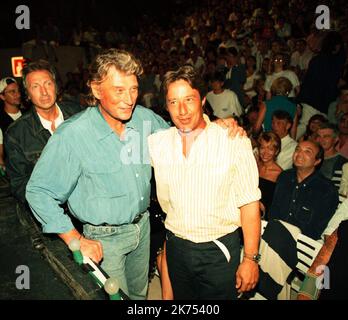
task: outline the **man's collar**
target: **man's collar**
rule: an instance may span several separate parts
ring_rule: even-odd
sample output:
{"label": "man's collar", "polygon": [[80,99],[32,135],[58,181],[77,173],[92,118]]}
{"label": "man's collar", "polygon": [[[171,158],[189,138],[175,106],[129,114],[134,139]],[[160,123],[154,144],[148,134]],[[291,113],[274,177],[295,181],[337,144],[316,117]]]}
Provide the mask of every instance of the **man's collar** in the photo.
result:
{"label": "man's collar", "polygon": [[[92,126],[95,132],[96,136],[98,140],[101,140],[110,135],[114,133],[113,129],[111,128],[105,119],[100,111],[100,106],[90,107]],[[125,130],[130,129],[131,129],[139,131],[139,130],[134,119],[134,114],[136,106],[135,106],[130,120],[125,124],[126,126]]]}
{"label": "man's collar", "polygon": [[309,183],[319,174],[320,174],[319,170],[315,169],[314,170],[314,171],[300,182],[298,182],[297,177],[297,169],[294,169],[295,175],[296,183],[300,185],[304,185]]}
{"label": "man's collar", "polygon": [[46,131],[46,130],[43,126],[41,122],[38,114],[34,105],[33,104],[30,111],[29,111],[32,115],[32,126],[34,133],[36,136],[40,135],[42,131]]}

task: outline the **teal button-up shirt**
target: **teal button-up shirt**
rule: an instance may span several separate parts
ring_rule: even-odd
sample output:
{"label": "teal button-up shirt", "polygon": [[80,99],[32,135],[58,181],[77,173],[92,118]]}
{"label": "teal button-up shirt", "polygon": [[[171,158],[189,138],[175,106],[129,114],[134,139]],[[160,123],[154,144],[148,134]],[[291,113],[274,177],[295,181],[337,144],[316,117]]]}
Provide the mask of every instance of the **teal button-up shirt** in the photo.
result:
{"label": "teal button-up shirt", "polygon": [[136,215],[147,210],[150,200],[150,190],[151,168],[148,153],[147,137],[158,130],[168,128],[168,124],[159,116],[150,110],[140,106],[136,106],[131,119],[126,125],[125,135],[121,138],[111,129],[101,114],[98,107],[92,107],[63,123],[49,140],[40,158],[35,167],[27,186],[26,197],[34,214],[43,226],[43,231],[47,233],[66,233],[74,228],[70,219],[59,205],[68,201],[69,209],[74,216],[84,223],[99,225],[104,223],[113,224],[119,224],[130,223]]}

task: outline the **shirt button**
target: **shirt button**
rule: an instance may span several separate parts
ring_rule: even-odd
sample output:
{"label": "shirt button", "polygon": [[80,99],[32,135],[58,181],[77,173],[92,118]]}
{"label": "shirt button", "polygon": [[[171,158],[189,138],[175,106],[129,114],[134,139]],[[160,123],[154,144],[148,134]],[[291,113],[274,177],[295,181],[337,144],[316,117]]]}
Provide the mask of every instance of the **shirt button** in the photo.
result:
{"label": "shirt button", "polygon": [[306,187],[306,184],[302,185],[305,187]]}
{"label": "shirt button", "polygon": [[289,213],[289,216],[292,216],[292,213]]}
{"label": "shirt button", "polygon": [[293,200],[294,204],[296,201],[297,200]]}
{"label": "shirt button", "polygon": [[141,197],[141,201],[145,200],[144,199],[144,197]]}
{"label": "shirt button", "polygon": [[139,174],[137,172],[136,175],[137,179],[139,176]]}
{"label": "shirt button", "polygon": [[297,189],[300,187],[296,186],[296,190]]}
{"label": "shirt button", "polygon": [[129,149],[127,151],[128,153],[132,153],[130,152],[133,150]]}

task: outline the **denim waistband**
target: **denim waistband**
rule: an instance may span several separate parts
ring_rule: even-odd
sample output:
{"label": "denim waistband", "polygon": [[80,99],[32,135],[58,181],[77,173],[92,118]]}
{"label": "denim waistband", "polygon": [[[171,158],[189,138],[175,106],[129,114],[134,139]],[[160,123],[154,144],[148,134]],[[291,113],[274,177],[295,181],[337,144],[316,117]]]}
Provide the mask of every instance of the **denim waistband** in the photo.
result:
{"label": "denim waistband", "polygon": [[128,223],[121,224],[115,225],[117,224],[112,224],[104,223],[99,225],[95,225],[93,226],[100,227],[117,227],[131,224],[135,224],[139,223],[142,218],[147,211],[143,212],[137,215],[136,216],[133,220],[132,222]]}

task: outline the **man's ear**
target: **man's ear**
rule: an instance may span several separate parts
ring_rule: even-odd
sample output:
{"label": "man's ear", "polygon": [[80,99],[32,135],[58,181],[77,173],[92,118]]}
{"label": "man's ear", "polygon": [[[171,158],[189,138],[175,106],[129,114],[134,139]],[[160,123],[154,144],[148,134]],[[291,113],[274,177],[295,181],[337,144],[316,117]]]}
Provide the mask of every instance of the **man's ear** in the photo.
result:
{"label": "man's ear", "polygon": [[290,122],[287,122],[286,127],[288,133],[290,129],[291,129],[292,125]]}
{"label": "man's ear", "polygon": [[1,100],[5,101],[5,98],[3,94],[0,94],[0,96]]}
{"label": "man's ear", "polygon": [[91,81],[91,89],[94,96],[96,98],[99,100],[101,99],[101,95],[100,84],[96,83],[98,82],[93,81],[92,83]]}
{"label": "man's ear", "polygon": [[315,167],[320,164],[320,162],[323,160],[321,159],[317,159],[314,164]]}

